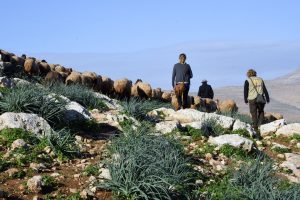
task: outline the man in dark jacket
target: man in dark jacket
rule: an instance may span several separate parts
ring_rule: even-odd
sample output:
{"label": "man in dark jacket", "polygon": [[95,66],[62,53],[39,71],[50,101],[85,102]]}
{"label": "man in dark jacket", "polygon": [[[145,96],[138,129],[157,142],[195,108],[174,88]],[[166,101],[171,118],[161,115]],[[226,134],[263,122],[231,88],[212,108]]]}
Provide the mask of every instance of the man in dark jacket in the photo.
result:
{"label": "man in dark jacket", "polygon": [[265,103],[261,103],[257,102],[257,99],[258,95],[263,95],[265,99],[265,100],[268,104],[270,101],[269,95],[263,80],[262,78],[258,77],[256,71],[252,69],[249,69],[247,73],[247,77],[248,77],[244,84],[244,100],[247,105],[249,102],[250,113],[252,117],[253,128],[257,130],[259,126],[263,124],[264,120],[264,111]]}
{"label": "man in dark jacket", "polygon": [[207,80],[204,80],[203,79],[202,84],[199,88],[198,92],[198,96],[202,98],[206,98],[213,99],[214,97],[214,93],[212,88],[211,85],[207,84]]}
{"label": "man in dark jacket", "polygon": [[172,85],[174,89],[176,84],[183,83],[185,87],[185,88],[183,92],[182,98],[182,100],[180,96],[179,100],[182,102],[183,108],[187,108],[188,104],[187,100],[188,94],[190,87],[190,80],[193,76],[193,74],[190,65],[185,62],[186,60],[186,55],[182,53],[182,54],[179,55],[179,63],[175,64],[173,69],[172,78]]}

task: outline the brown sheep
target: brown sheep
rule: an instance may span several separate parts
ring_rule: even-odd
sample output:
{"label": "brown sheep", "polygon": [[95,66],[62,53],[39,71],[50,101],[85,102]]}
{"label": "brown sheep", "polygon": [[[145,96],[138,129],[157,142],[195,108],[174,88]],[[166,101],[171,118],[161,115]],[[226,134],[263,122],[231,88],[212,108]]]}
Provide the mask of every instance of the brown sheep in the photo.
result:
{"label": "brown sheep", "polygon": [[67,72],[66,68],[60,65],[56,65],[55,67],[55,71],[61,73],[61,72],[66,73]]}
{"label": "brown sheep", "polygon": [[217,102],[217,108],[218,112],[223,113],[233,113],[238,111],[238,108],[235,101],[231,99],[226,100],[220,102],[219,100],[215,101]]}
{"label": "brown sheep", "polygon": [[68,73],[60,72],[62,73],[58,73],[62,76],[63,83],[67,82],[66,81],[66,78],[70,75]]}
{"label": "brown sheep", "polygon": [[194,99],[194,101],[193,108],[196,109],[200,108],[201,104],[201,102],[202,102],[200,97],[199,96],[195,96]]}
{"label": "brown sheep", "polygon": [[32,75],[38,75],[40,71],[39,72],[39,68],[36,62],[36,59],[34,58],[27,58],[25,61],[24,66],[24,70],[27,74]]}
{"label": "brown sheep", "polygon": [[119,79],[121,80],[116,80],[113,85],[114,91],[116,98],[122,99],[126,98],[129,99],[131,94],[132,81],[131,81],[127,79]]}
{"label": "brown sheep", "polygon": [[171,93],[169,92],[163,92],[162,95],[162,100],[166,102],[171,102],[172,96],[171,98]]}
{"label": "brown sheep", "polygon": [[56,64],[49,64],[51,71],[56,71],[55,68],[56,68]]}
{"label": "brown sheep", "polygon": [[100,88],[102,89],[100,90],[101,92],[102,93],[106,95],[111,96],[113,94],[114,88],[114,81],[111,79],[107,77],[103,76],[102,77],[102,83]]}
{"label": "brown sheep", "polygon": [[[217,102],[209,98],[200,98],[200,110],[204,112],[211,113],[216,111],[218,107],[217,104]],[[197,98],[196,102],[197,101],[198,104],[199,99]]]}
{"label": "brown sheep", "polygon": [[161,100],[162,96],[162,93],[161,88],[155,88],[157,89],[153,89],[152,92],[152,99],[154,99]]}
{"label": "brown sheep", "polygon": [[82,78],[80,77],[82,77],[80,73],[78,72],[72,72],[66,79],[65,83],[67,84],[65,85],[77,84],[81,84],[82,82]]}
{"label": "brown sheep", "polygon": [[265,117],[264,115],[265,119],[265,123],[269,123],[280,119],[283,119],[283,115],[279,113],[265,113]]}
{"label": "brown sheep", "polygon": [[5,62],[11,62],[11,57],[15,55],[13,54],[12,54],[3,50],[0,50],[1,58],[2,61]]}
{"label": "brown sheep", "polygon": [[16,56],[12,56],[11,59],[11,63],[16,66],[19,65],[23,67],[25,62],[25,61],[26,60],[21,57]]}
{"label": "brown sheep", "polygon": [[49,72],[51,71],[50,65],[44,60],[40,61],[42,62],[38,62],[38,68],[39,66],[40,73],[42,76],[46,76],[48,73]]}
{"label": "brown sheep", "polygon": [[49,71],[45,77],[45,82],[48,83],[63,83],[63,78],[61,74],[57,72],[51,71],[50,72]]}
{"label": "brown sheep", "polygon": [[171,99],[171,103],[175,111],[179,110],[180,108],[181,110],[181,105],[179,101],[179,99],[176,95],[172,95]]}
{"label": "brown sheep", "polygon": [[97,74],[93,72],[83,72],[82,75],[82,84],[88,87],[93,88],[95,87],[97,80]]}
{"label": "brown sheep", "polygon": [[95,84],[93,88],[95,91],[100,92],[101,90],[102,80],[102,76],[98,75],[96,78],[96,80]]}
{"label": "brown sheep", "polygon": [[131,87],[131,95],[133,96],[147,99],[151,97],[152,95],[152,89],[150,85],[150,84],[147,83],[143,83],[141,79],[138,79],[135,84]]}

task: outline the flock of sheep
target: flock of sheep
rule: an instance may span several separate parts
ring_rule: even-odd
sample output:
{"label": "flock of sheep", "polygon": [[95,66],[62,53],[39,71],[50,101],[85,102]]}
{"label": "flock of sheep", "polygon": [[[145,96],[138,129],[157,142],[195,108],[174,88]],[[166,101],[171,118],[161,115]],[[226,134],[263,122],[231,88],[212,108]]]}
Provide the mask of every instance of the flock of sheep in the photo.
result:
{"label": "flock of sheep", "polygon": [[[14,71],[17,66],[23,67],[25,73],[31,76],[38,75],[44,78],[46,82],[59,82],[67,84],[65,85],[76,84],[81,84],[86,86],[111,97],[122,99],[128,99],[131,97],[139,97],[143,99],[153,99],[167,102],[171,102],[175,110],[181,109],[181,105],[177,98],[181,95],[177,95],[183,92],[181,91],[173,91],[171,92],[163,91],[159,88],[153,89],[149,83],[145,83],[139,78],[133,85],[132,81],[127,79],[113,80],[108,77],[102,76],[92,72],[85,72],[81,73],[75,71],[71,68],[67,68],[58,64],[50,64],[43,60],[39,60],[32,57],[28,57],[24,54],[20,57],[12,53],[7,52],[1,49],[0,52],[2,63],[6,71]],[[221,112],[234,112],[238,110],[236,103],[232,100],[219,101],[215,101],[211,99],[202,99],[197,96],[188,96],[188,107],[196,109],[203,108],[204,111],[209,112],[214,112],[218,110]]]}

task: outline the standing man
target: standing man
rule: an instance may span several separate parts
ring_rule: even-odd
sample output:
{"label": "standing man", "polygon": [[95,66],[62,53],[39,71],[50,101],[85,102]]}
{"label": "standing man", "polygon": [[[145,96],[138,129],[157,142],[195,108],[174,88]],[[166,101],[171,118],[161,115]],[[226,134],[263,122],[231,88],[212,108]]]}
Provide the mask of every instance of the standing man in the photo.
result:
{"label": "standing man", "polygon": [[198,96],[202,98],[206,98],[213,99],[214,97],[214,93],[212,88],[211,85],[207,84],[207,80],[204,80],[203,79],[202,84],[199,88],[198,92]]}
{"label": "standing man", "polygon": [[190,80],[193,76],[193,74],[190,65],[185,62],[186,60],[186,55],[183,53],[179,55],[179,63],[175,64],[173,69],[172,78],[172,85],[174,89],[177,84],[184,84],[184,88],[182,97],[179,97],[179,101],[184,103],[182,103],[183,108],[187,108],[188,106],[187,97],[188,99],[188,94],[190,87]]}
{"label": "standing man", "polygon": [[250,112],[252,117],[253,128],[258,131],[258,127],[263,124],[264,120],[264,110],[265,104],[270,102],[269,95],[263,80],[262,78],[258,77],[256,71],[252,69],[248,70],[247,75],[248,79],[245,81],[244,86],[244,100],[247,105],[249,103]]}

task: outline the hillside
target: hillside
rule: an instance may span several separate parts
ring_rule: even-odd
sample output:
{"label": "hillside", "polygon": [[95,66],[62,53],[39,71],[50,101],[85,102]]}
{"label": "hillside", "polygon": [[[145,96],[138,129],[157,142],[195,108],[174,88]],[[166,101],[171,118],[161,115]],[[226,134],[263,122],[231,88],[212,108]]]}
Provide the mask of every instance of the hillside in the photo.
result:
{"label": "hillside", "polygon": [[[300,78],[300,70],[297,71],[273,80],[266,81],[266,85],[270,95],[271,99],[271,103],[266,106],[266,112],[278,112],[284,115],[284,118],[289,122],[300,122]],[[236,86],[232,87],[224,87],[215,89],[215,98],[224,99],[230,98],[234,99],[237,103],[241,112],[248,113],[248,106],[244,103],[243,96],[243,86]]]}

